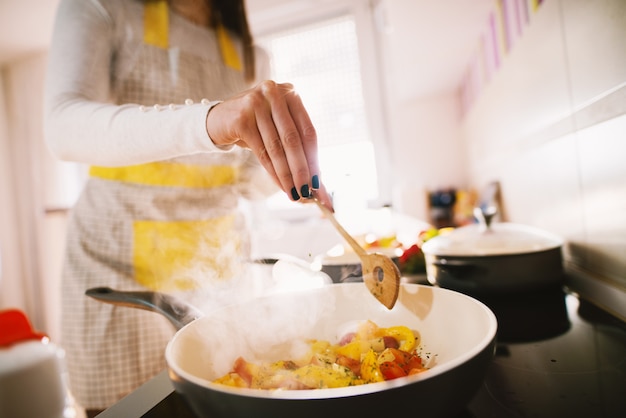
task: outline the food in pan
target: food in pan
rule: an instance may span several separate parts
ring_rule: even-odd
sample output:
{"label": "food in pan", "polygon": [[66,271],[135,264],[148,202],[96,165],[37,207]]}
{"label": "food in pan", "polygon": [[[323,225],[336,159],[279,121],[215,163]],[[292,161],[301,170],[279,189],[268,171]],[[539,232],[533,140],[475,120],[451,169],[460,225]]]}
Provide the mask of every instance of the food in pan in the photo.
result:
{"label": "food in pan", "polygon": [[405,326],[380,327],[372,321],[366,321],[358,325],[356,332],[347,333],[335,344],[322,340],[307,340],[308,350],[306,355],[296,360],[282,360],[270,363],[251,363],[240,357],[236,360],[230,372],[215,380],[216,383],[237,387],[259,389],[315,389],[344,387],[384,381],[419,373],[427,369],[424,357],[418,352],[419,344],[419,334]]}

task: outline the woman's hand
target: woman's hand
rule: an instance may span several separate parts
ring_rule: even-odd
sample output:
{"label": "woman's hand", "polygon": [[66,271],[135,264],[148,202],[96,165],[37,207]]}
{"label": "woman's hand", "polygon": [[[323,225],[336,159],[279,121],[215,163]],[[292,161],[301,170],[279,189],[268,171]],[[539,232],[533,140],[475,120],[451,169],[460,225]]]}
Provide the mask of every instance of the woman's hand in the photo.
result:
{"label": "woman's hand", "polygon": [[294,200],[311,197],[313,189],[319,191],[315,194],[327,207],[332,208],[330,198],[321,184],[317,150],[317,138],[315,129],[301,100],[290,83],[279,84],[272,81],[264,81],[253,88],[245,91],[215,106],[209,113],[206,120],[207,132],[215,144],[219,146],[235,145],[251,149],[262,165],[282,189]]}

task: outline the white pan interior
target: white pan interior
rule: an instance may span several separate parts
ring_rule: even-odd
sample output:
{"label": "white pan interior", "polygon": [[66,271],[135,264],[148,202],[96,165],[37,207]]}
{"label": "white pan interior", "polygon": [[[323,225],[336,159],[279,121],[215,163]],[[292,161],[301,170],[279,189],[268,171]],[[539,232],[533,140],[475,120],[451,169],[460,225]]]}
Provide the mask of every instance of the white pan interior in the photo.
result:
{"label": "white pan interior", "polygon": [[[450,290],[415,284],[403,284],[396,304],[391,311],[374,299],[362,283],[344,283],[306,291],[275,294],[241,304],[227,306],[191,323],[179,331],[170,342],[166,351],[167,364],[184,379],[217,391],[238,393],[248,396],[293,399],[305,399],[338,397],[372,392],[428,379],[438,374],[451,371],[471,359],[488,345],[495,337],[497,326],[495,315],[484,305],[471,297]],[[419,332],[421,337],[420,352],[432,367],[426,372],[392,381],[338,389],[294,390],[267,391],[232,388],[212,383],[212,380],[228,372],[236,358],[241,356],[250,361],[269,361],[289,358],[305,350],[301,339],[321,339],[336,343],[342,335],[364,320],[371,320],[382,327],[404,325]],[[458,376],[472,380],[472,376]]]}

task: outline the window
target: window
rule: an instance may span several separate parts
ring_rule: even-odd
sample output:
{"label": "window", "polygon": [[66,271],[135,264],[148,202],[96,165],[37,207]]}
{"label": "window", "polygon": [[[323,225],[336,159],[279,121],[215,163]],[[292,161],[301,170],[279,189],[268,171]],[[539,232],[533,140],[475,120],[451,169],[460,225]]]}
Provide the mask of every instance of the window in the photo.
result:
{"label": "window", "polygon": [[336,198],[342,198],[361,199],[364,206],[367,200],[376,200],[379,196],[375,153],[366,115],[356,23],[353,14],[343,14],[289,29],[273,31],[256,37],[256,41],[272,56],[271,75],[275,81],[293,83],[308,110],[317,131],[320,150],[320,164],[325,185]]}

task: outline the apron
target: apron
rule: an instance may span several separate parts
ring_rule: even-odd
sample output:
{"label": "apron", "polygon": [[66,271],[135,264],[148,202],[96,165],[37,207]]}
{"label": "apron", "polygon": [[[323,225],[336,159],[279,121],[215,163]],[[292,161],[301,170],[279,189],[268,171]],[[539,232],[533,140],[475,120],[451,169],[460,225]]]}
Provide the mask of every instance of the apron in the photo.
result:
{"label": "apron", "polygon": [[[236,149],[231,152],[199,155],[128,167],[90,167],[90,177],[70,217],[62,289],[62,331],[71,391],[78,404],[87,409],[106,409],[165,368],[164,349],[174,332],[171,325],[158,314],[96,302],[83,294],[87,288],[105,286],[123,290],[154,290],[189,299],[194,295],[218,297],[224,281],[236,276],[246,255],[245,223],[237,211],[239,183],[249,155],[247,150]],[[223,98],[246,88],[237,51],[223,28],[215,31],[197,26],[169,12],[165,1],[153,2],[127,2],[137,8],[134,28],[119,28],[116,43],[112,88],[115,102],[149,106],[173,103],[184,105],[185,100],[201,101],[203,97]],[[198,54],[179,47],[186,39],[195,39],[202,49]],[[129,42],[129,33],[136,35]]]}

